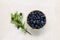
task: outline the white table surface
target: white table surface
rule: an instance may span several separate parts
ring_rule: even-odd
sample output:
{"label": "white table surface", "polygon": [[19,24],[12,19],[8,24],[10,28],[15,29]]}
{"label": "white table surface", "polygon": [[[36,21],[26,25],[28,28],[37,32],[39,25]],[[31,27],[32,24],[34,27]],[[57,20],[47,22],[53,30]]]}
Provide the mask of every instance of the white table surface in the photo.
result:
{"label": "white table surface", "polygon": [[[60,2],[59,4],[60,0],[0,0],[0,40],[60,40]],[[23,31],[19,29],[19,31],[12,23],[11,25],[10,18],[10,14],[16,12],[16,11],[21,12],[22,12],[24,16],[24,20],[22,21],[26,21],[26,18],[29,13],[30,12],[34,10],[39,10],[43,12],[44,12],[45,16],[46,14],[47,22],[44,28],[43,27],[41,31],[40,29],[40,34],[38,31],[37,33],[39,33],[39,34],[33,35],[25,34],[22,32]]]}

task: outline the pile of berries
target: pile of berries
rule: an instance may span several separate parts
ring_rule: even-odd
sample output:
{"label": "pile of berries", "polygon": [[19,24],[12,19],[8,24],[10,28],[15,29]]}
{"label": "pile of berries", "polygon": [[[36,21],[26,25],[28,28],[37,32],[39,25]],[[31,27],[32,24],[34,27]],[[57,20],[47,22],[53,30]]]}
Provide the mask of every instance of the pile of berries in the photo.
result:
{"label": "pile of berries", "polygon": [[30,13],[27,18],[27,22],[30,27],[34,29],[39,29],[43,27],[46,23],[46,18],[44,14],[42,14],[44,13],[38,10],[35,10],[31,12]]}

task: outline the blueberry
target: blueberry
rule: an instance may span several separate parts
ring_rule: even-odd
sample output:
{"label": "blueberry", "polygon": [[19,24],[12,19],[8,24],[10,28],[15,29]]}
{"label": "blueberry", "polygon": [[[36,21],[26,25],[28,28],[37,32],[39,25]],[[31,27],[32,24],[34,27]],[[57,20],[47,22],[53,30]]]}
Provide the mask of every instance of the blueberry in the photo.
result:
{"label": "blueberry", "polygon": [[11,20],[14,20],[13,16],[12,18],[11,16]]}
{"label": "blueberry", "polygon": [[39,29],[43,27],[46,23],[46,18],[44,14],[42,14],[44,13],[38,10],[35,10],[31,12],[30,13],[27,18],[27,22],[30,26],[31,28],[35,29]]}
{"label": "blueberry", "polygon": [[21,27],[18,25],[17,28],[18,29]]}
{"label": "blueberry", "polygon": [[22,16],[22,13],[19,14]]}

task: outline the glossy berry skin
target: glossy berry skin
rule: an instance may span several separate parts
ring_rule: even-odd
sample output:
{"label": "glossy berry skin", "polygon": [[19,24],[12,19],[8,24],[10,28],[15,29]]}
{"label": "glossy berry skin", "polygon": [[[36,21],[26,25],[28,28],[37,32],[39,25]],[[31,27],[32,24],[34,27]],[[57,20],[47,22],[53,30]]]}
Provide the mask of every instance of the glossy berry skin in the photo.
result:
{"label": "glossy berry skin", "polygon": [[30,27],[34,29],[39,29],[43,27],[46,23],[46,18],[44,14],[42,14],[44,13],[38,10],[35,10],[31,12],[30,13],[27,18],[27,22]]}

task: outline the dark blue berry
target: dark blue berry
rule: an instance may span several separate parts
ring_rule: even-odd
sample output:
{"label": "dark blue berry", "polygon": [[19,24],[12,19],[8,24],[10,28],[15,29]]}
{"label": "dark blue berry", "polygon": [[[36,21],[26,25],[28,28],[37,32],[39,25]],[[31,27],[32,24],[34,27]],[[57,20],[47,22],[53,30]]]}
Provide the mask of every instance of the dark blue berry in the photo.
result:
{"label": "dark blue berry", "polygon": [[39,29],[43,27],[46,23],[46,18],[44,14],[42,14],[44,13],[38,10],[36,10],[31,12],[30,13],[27,18],[27,22],[30,26],[31,28],[35,29]]}
{"label": "dark blue berry", "polygon": [[19,14],[22,16],[22,13]]}
{"label": "dark blue berry", "polygon": [[17,28],[18,29],[21,27],[18,25]]}
{"label": "dark blue berry", "polygon": [[13,16],[12,18],[11,16],[11,20],[14,20]]}

